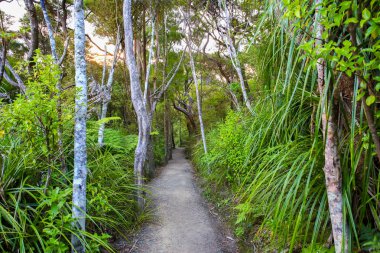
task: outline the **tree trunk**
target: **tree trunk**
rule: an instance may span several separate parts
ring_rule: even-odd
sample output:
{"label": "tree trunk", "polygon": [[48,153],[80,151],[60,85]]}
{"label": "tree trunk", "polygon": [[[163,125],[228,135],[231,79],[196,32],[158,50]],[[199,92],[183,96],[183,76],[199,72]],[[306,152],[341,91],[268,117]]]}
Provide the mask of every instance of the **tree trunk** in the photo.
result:
{"label": "tree trunk", "polygon": [[164,95],[164,105],[165,103],[164,112],[164,129],[165,149],[165,163],[167,163],[172,157],[172,139],[171,141],[172,136],[171,129],[170,110],[169,104],[166,97],[166,92]]}
{"label": "tree trunk", "polygon": [[39,39],[38,22],[37,13],[34,4],[33,0],[24,0],[25,4],[29,17],[31,32],[31,41],[29,49],[27,56],[27,61],[29,61],[29,71],[31,71],[31,68],[33,63],[31,62],[35,53],[35,51],[38,47]]}
{"label": "tree trunk", "polygon": [[198,82],[198,78],[197,78],[195,66],[193,57],[192,52],[192,46],[191,41],[190,39],[192,35],[190,19],[190,14],[187,12],[184,16],[186,23],[186,27],[188,31],[185,31],[186,44],[187,44],[190,61],[190,65],[192,73],[192,75],[196,90],[197,105],[199,121],[200,128],[204,151],[207,155],[207,146],[206,142],[204,126],[203,121],[202,112],[201,99],[199,91]]}
{"label": "tree trunk", "polygon": [[[318,85],[322,105],[322,126],[325,145],[325,161],[324,170],[325,178],[328,200],[329,210],[336,253],[348,252],[348,237],[347,230],[344,232],[345,223],[343,215],[342,173],[341,170],[337,138],[337,116],[336,99],[333,94],[330,95],[332,99],[331,108],[331,112],[328,111],[328,104],[329,98],[324,96],[325,92],[329,92],[328,84],[325,86],[325,62],[323,58],[319,58],[317,61]],[[316,18],[315,22],[316,28],[316,44],[320,45],[322,41],[323,26],[319,22],[319,11],[322,0],[315,0],[316,10]]]}
{"label": "tree trunk", "polygon": [[[118,30],[114,52],[114,56],[112,64],[106,85],[102,87],[103,91],[102,98],[101,112],[99,120],[104,120],[102,119],[106,118],[108,107],[109,102],[111,101],[112,89],[113,79],[115,68],[117,61],[118,57],[118,53],[120,45],[120,33],[118,28]],[[104,144],[104,138],[105,122],[101,122],[99,127],[98,134],[98,144],[101,148]],[[104,84],[105,71],[105,67],[104,66],[102,82]]]}
{"label": "tree trunk", "polygon": [[201,99],[198,86],[198,82],[196,74],[195,66],[192,54],[192,50],[189,41],[188,42],[188,46],[190,61],[191,71],[192,69],[193,80],[195,84],[197,101],[197,105],[199,121],[200,126],[201,134],[204,150],[204,151],[207,155],[207,147],[205,133],[202,115],[202,112]]}
{"label": "tree trunk", "polygon": [[[145,105],[146,110],[149,111],[150,109],[149,120],[149,127],[151,130],[154,117],[155,107],[151,101],[150,96],[150,92],[149,79],[154,51],[155,21],[155,17],[156,16],[152,15],[152,22],[151,27],[152,29],[151,34],[151,38],[149,51],[148,62],[146,62],[146,56],[145,52],[146,48],[146,37],[144,32],[144,67],[145,75],[144,92],[143,97]],[[151,136],[149,131],[148,145],[147,150],[147,159],[145,165],[145,176],[149,179],[153,178],[155,165],[154,152],[154,148],[153,137]],[[145,10],[144,12],[144,18],[145,16]]]}
{"label": "tree trunk", "polygon": [[154,148],[154,143],[153,136],[149,135],[151,134],[149,133],[148,145],[147,150],[147,158],[145,164],[145,171],[144,169],[145,174],[145,178],[146,178],[149,180],[153,178],[154,174],[155,165]]}
{"label": "tree trunk", "polygon": [[[64,50],[60,59],[58,57],[56,46],[56,41],[55,41],[53,28],[45,5],[45,0],[41,0],[40,3],[46,25],[48,29],[49,40],[51,49],[51,53],[53,57],[54,61],[60,68],[61,72],[62,72],[61,65],[65,57],[67,50],[68,44],[68,40],[66,22],[67,15],[65,2],[64,0],[62,4],[62,8],[64,13],[62,23],[63,31],[66,37],[65,45],[64,46]],[[63,135],[62,112],[62,108],[61,104],[62,104],[61,98],[63,73],[61,74],[56,85],[58,98],[56,107],[58,120],[58,128],[57,132],[58,138],[57,142],[58,146],[58,152],[60,157],[61,167],[61,171],[66,174],[67,168],[65,159],[63,143]],[[48,173],[49,176],[52,173]],[[49,178],[47,178],[48,183]]]}
{"label": "tree trunk", "polygon": [[[176,148],[175,142],[174,131],[174,127],[172,121],[171,124],[171,128],[170,126],[171,132],[171,138],[172,144],[171,148],[174,149]],[[172,152],[170,155],[170,159],[172,159]]]}
{"label": "tree trunk", "polygon": [[129,70],[130,76],[131,96],[133,105],[137,116],[138,130],[138,141],[135,153],[134,169],[136,184],[138,186],[137,195],[138,206],[142,209],[144,205],[144,201],[142,192],[143,178],[143,171],[144,165],[147,155],[148,144],[150,136],[150,132],[149,115],[146,107],[145,106],[143,95],[140,85],[140,74],[138,70],[136,60],[133,53],[133,34],[132,23],[131,0],[124,0],[123,9],[124,32],[125,50],[126,62]]}
{"label": "tree trunk", "polygon": [[51,53],[55,62],[58,62],[58,58],[56,48],[56,43],[54,37],[54,31],[47,12],[45,4],[45,0],[41,0],[40,3],[43,14],[47,28],[48,28],[49,42],[50,40]]}
{"label": "tree trunk", "polygon": [[[152,63],[152,59],[154,52],[154,45],[155,25],[155,17],[152,17],[152,22],[151,29],[152,27],[151,36],[151,42],[149,50],[148,63],[146,63],[146,57],[144,57],[145,71],[145,75],[144,94],[144,100],[147,105],[151,104],[150,103],[150,99],[148,98],[149,92],[149,83],[150,71]],[[146,46],[146,41],[144,45]]]}
{"label": "tree trunk", "polygon": [[[86,188],[87,166],[86,137],[86,126],[87,104],[87,81],[86,70],[85,47],[85,26],[84,19],[83,0],[74,0],[74,24],[75,68],[75,80],[77,93],[75,99],[75,118],[74,141],[74,167],[73,190],[73,205],[72,209],[75,228],[85,231],[86,203]],[[72,252],[85,252],[84,238],[79,238],[73,234],[71,240],[73,247]]]}
{"label": "tree trunk", "polygon": [[252,114],[253,110],[247,92],[245,84],[245,82],[239,59],[238,59],[236,50],[234,44],[230,35],[230,18],[229,13],[226,2],[222,3],[222,0],[218,0],[219,4],[219,5],[222,9],[224,4],[224,20],[226,24],[226,33],[224,39],[230,58],[233,65],[237,73],[239,80],[241,88],[244,101],[248,109]]}

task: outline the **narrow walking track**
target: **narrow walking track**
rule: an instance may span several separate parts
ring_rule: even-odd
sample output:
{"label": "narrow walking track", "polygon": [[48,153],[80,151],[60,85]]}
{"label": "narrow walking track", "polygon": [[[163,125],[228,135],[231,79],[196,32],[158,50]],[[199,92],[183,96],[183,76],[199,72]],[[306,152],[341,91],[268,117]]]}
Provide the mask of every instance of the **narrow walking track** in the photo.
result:
{"label": "narrow walking track", "polygon": [[154,203],[154,220],[145,227],[139,235],[134,250],[131,252],[142,253],[203,253],[236,252],[235,247],[232,240],[223,235],[223,230],[214,217],[212,217],[205,203],[195,182],[192,166],[185,157],[183,149],[175,149],[173,155],[173,159],[162,170],[160,175],[149,184]]}

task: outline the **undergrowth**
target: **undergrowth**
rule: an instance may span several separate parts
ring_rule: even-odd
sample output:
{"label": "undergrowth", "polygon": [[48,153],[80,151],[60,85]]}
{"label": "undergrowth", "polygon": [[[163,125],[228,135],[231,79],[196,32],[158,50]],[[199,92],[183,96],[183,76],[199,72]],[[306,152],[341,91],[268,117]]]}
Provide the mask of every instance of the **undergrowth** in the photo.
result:
{"label": "undergrowth", "polygon": [[[74,234],[83,241],[88,252],[99,252],[103,250],[115,252],[110,243],[118,237],[126,237],[127,232],[133,229],[145,218],[145,214],[137,212],[135,200],[135,189],[133,170],[134,152],[138,137],[117,128],[106,128],[105,133],[105,145],[100,148],[97,143],[98,122],[88,121],[87,146],[88,174],[87,181],[87,217],[86,231],[75,229],[72,225],[72,189],[73,167],[73,143],[72,134],[73,124],[73,107],[67,106],[62,108],[62,122],[59,123],[56,109],[58,96],[55,88],[58,71],[55,65],[51,63],[51,57],[39,55],[34,66],[34,75],[28,79],[28,89],[26,95],[19,95],[12,103],[0,102],[0,111],[2,116],[0,122],[0,252],[41,252],[45,253],[68,252],[71,248],[71,235]],[[62,168],[57,142],[59,124],[63,127],[64,156],[67,167]]]}

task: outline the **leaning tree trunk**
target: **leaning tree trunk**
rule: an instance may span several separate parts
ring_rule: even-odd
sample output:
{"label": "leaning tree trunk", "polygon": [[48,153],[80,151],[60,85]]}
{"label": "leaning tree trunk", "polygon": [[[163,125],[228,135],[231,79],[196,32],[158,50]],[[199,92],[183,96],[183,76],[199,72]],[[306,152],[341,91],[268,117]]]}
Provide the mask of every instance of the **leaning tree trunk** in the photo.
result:
{"label": "leaning tree trunk", "polygon": [[[343,213],[342,175],[339,154],[337,139],[337,102],[332,91],[330,95],[332,100],[330,113],[328,110],[328,101],[330,100],[327,96],[323,95],[331,90],[325,82],[325,62],[323,58],[319,58],[317,61],[318,83],[318,87],[320,95],[322,111],[322,126],[325,145],[325,150],[324,154],[325,158],[324,173],[328,199],[329,210],[336,253],[348,252],[348,240],[347,227],[345,232],[345,223]],[[319,15],[320,5],[323,0],[315,0],[316,10],[316,18],[315,22],[316,30],[316,44],[321,46],[322,39],[323,27],[319,21],[320,13]]]}
{"label": "leaning tree trunk", "polygon": [[186,27],[188,31],[185,31],[186,35],[185,35],[187,47],[188,47],[188,51],[190,60],[190,65],[195,86],[196,90],[197,106],[198,112],[199,122],[204,150],[204,151],[207,155],[207,146],[206,142],[204,126],[203,121],[202,112],[201,99],[198,86],[198,78],[197,78],[195,66],[193,57],[192,52],[192,48],[191,41],[190,39],[192,35],[191,30],[190,17],[189,13],[185,12],[184,16],[185,16]]}
{"label": "leaning tree trunk", "polygon": [[[54,33],[52,25],[45,4],[45,0],[41,0],[40,3],[46,25],[48,29],[48,33],[51,51],[55,64],[57,64],[61,71],[62,72],[62,68],[61,66],[67,52],[68,42],[67,30],[66,23],[67,19],[66,8],[66,4],[64,0],[62,3],[62,8],[64,13],[62,21],[63,31],[66,37],[64,48],[63,52],[59,60],[56,48],[56,41],[54,37]],[[61,83],[63,78],[63,72],[61,73],[56,85],[57,91],[57,103],[56,107],[58,120],[57,139],[58,152],[59,154],[61,165],[61,171],[65,174],[67,171],[66,161],[65,159],[63,143],[63,134],[62,111],[62,98],[61,100],[62,87]],[[49,169],[47,178],[46,183],[46,189],[50,179],[51,169]]]}
{"label": "leaning tree trunk", "polygon": [[133,51],[133,34],[132,23],[131,0],[124,0],[123,11],[125,51],[126,64],[127,64],[129,71],[132,103],[137,116],[138,130],[138,141],[135,153],[134,170],[136,183],[138,187],[137,194],[137,199],[139,208],[143,208],[144,202],[142,191],[143,181],[143,172],[144,164],[146,160],[148,145],[150,134],[149,114],[145,106],[143,94],[140,85],[140,74],[138,69]]}
{"label": "leaning tree trunk", "polygon": [[[73,191],[73,201],[72,214],[74,221],[74,227],[81,230],[85,231],[86,203],[86,187],[87,165],[86,138],[86,126],[87,104],[87,81],[86,70],[85,47],[85,26],[84,19],[83,0],[75,0],[74,5],[74,22],[75,70],[75,80],[77,93],[75,99],[75,118],[74,141],[74,168]],[[73,234],[71,240],[73,247],[72,252],[85,252],[84,238],[79,238]]]}
{"label": "leaning tree trunk", "polygon": [[238,58],[236,49],[230,35],[230,18],[229,13],[226,1],[223,5],[222,0],[218,0],[219,5],[222,9],[224,4],[224,20],[226,24],[226,30],[225,35],[223,38],[224,40],[232,63],[238,76],[244,101],[244,102],[246,106],[250,112],[253,112],[249,97],[247,93],[247,89],[245,85],[245,82],[240,62]]}
{"label": "leaning tree trunk", "polygon": [[201,134],[204,150],[204,151],[207,155],[207,147],[205,133],[203,121],[202,112],[201,99],[198,86],[198,80],[196,74],[195,66],[192,54],[192,51],[190,43],[188,43],[189,52],[191,71],[192,69],[193,80],[195,85],[196,91],[197,105],[199,121],[200,126]]}

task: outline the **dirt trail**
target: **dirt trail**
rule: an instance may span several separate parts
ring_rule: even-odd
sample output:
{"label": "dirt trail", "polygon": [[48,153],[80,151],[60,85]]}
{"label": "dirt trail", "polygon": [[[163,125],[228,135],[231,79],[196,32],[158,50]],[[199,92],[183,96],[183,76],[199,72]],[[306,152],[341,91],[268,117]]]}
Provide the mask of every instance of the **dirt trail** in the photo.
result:
{"label": "dirt trail", "polygon": [[195,181],[192,167],[190,163],[185,157],[183,149],[175,149],[173,155],[173,159],[162,170],[159,176],[152,181],[149,185],[153,197],[154,205],[154,220],[145,226],[137,237],[135,246],[131,252],[140,253],[223,253],[236,252],[234,242],[224,234],[225,231],[218,220],[210,214],[207,205],[201,196]]}

